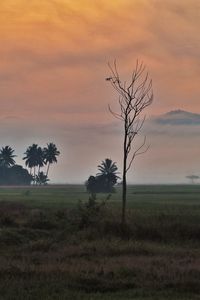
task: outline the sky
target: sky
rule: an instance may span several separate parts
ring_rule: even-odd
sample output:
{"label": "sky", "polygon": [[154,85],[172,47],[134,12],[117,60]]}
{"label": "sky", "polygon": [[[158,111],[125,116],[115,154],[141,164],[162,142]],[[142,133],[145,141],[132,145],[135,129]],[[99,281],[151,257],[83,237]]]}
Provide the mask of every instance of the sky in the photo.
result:
{"label": "sky", "polygon": [[144,156],[138,157],[128,175],[128,182],[133,183],[176,183],[187,182],[186,176],[192,174],[200,175],[200,164],[197,163],[200,156],[200,125],[159,124],[151,120],[170,111],[178,109],[200,114],[200,38],[199,34],[200,22],[200,0],[32,0],[1,0],[0,9],[0,105],[0,147],[8,145],[14,148],[18,163],[22,163],[21,159],[27,147],[33,143],[37,143],[43,147],[50,142],[55,142],[61,153],[57,165],[52,166],[49,175],[53,183],[82,183],[92,174],[97,174],[97,166],[104,158],[110,158],[117,163],[120,171],[122,167],[122,124],[108,113],[108,104],[117,109],[117,95],[105,79],[109,74],[108,63],[116,59],[121,78],[127,80],[135,66],[136,58],[144,62],[153,80],[154,102],[145,112],[147,118],[141,136],[146,134],[150,149]]}

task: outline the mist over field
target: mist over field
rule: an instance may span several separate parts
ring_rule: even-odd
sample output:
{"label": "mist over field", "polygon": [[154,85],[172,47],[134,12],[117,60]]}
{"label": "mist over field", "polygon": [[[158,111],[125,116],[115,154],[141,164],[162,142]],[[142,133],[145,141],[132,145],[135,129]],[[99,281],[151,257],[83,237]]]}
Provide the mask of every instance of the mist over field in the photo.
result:
{"label": "mist over field", "polygon": [[[6,136],[9,128],[11,133],[13,128],[17,128],[15,124],[10,120],[0,128],[1,135],[5,145],[12,145],[18,155],[17,162],[24,164],[24,161],[20,160],[28,145],[30,145],[34,142],[42,146],[51,141],[55,142],[61,153],[58,159],[58,163],[54,165],[49,175],[52,183],[84,183],[88,176],[97,172],[97,165],[104,159],[108,157],[117,162],[120,172],[122,172],[122,124],[111,117],[108,110],[107,112],[108,122],[103,124],[96,124],[90,125],[85,122],[82,127],[74,125],[60,125],[53,123],[47,127],[42,127],[38,132],[33,124],[22,128],[22,124],[18,124],[19,127],[15,137]],[[133,166],[128,177],[129,183],[137,183],[135,184],[150,183],[156,184],[163,183],[189,183],[186,176],[192,174],[200,175],[200,172],[195,157],[199,157],[200,141],[199,135],[200,127],[199,121],[200,115],[187,112],[179,111],[175,113],[173,111],[166,114],[162,114],[148,118],[145,123],[141,135],[138,139],[138,145],[142,140],[143,136],[147,135],[147,144],[151,144],[149,150],[142,157],[138,157]],[[31,137],[27,135],[31,132]]]}

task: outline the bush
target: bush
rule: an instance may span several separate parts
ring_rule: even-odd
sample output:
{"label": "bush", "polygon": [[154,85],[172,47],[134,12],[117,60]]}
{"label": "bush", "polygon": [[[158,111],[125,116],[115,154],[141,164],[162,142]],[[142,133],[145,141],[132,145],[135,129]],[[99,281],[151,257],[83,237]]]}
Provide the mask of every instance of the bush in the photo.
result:
{"label": "bush", "polygon": [[95,195],[91,195],[88,200],[88,202],[84,203],[81,201],[79,201],[78,206],[79,223],[79,227],[80,229],[88,227],[95,224],[98,224],[100,220],[100,218],[103,215],[106,202],[105,201],[101,201],[99,204],[96,200],[96,196]]}

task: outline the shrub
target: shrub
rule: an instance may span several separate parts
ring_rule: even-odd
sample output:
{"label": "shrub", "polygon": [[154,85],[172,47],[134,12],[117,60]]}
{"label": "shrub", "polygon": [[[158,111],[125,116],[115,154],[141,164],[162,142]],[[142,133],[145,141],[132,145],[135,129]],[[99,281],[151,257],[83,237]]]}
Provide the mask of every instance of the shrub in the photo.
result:
{"label": "shrub", "polygon": [[84,203],[81,201],[79,201],[78,206],[79,224],[79,228],[83,228],[96,224],[98,224],[102,215],[103,214],[106,202],[105,201],[101,201],[100,203],[96,201],[96,196],[92,195],[91,195],[88,200],[88,202]]}

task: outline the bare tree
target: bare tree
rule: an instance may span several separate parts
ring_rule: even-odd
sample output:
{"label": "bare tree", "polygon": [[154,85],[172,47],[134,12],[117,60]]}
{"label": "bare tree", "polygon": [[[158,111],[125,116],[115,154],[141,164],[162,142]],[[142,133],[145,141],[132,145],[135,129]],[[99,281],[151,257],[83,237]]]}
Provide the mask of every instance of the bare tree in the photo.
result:
{"label": "bare tree", "polygon": [[152,82],[146,69],[145,65],[137,60],[129,82],[123,81],[120,77],[117,67],[116,61],[111,65],[109,62],[110,76],[105,80],[109,81],[118,94],[119,111],[117,112],[113,111],[109,105],[109,110],[113,116],[123,122],[124,131],[123,140],[123,170],[122,193],[122,225],[124,225],[126,221],[126,215],[125,217],[126,207],[127,183],[127,174],[136,156],[140,155],[146,152],[149,148],[146,144],[146,135],[143,141],[138,148],[136,148],[135,139],[143,126],[145,120],[145,116],[141,117],[144,110],[152,103],[153,99],[153,95]]}

